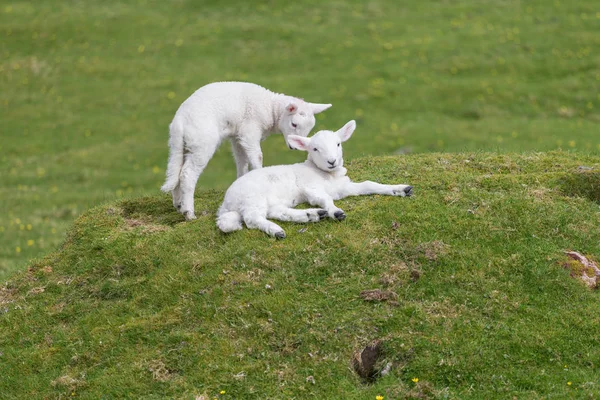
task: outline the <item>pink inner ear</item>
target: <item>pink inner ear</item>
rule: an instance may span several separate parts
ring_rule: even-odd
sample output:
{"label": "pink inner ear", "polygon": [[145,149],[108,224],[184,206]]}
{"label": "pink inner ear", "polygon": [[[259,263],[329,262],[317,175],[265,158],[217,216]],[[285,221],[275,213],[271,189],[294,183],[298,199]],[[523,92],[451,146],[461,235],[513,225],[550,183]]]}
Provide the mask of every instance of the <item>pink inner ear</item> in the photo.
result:
{"label": "pink inner ear", "polygon": [[295,149],[300,150],[304,150],[306,147],[305,143],[300,139],[294,138],[288,138],[288,142],[293,145]]}
{"label": "pink inner ear", "polygon": [[291,113],[292,112],[293,112],[297,109],[295,105],[292,104],[288,105],[287,110],[287,111]]}

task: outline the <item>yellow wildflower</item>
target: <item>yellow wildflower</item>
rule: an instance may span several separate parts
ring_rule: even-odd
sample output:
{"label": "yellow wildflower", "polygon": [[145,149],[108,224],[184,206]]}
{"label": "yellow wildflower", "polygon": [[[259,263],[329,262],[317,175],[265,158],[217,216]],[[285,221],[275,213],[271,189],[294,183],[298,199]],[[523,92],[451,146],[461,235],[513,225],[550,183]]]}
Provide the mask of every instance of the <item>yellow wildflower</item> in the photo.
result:
{"label": "yellow wildflower", "polygon": [[384,400],[384,397],[380,395],[377,395],[376,398],[376,400]]}
{"label": "yellow wildflower", "polygon": [[417,377],[413,377],[415,378],[412,378],[412,380],[414,383],[418,383],[419,379]]}
{"label": "yellow wildflower", "polygon": [[225,390],[221,390],[220,393],[222,395],[223,395],[227,392]]}

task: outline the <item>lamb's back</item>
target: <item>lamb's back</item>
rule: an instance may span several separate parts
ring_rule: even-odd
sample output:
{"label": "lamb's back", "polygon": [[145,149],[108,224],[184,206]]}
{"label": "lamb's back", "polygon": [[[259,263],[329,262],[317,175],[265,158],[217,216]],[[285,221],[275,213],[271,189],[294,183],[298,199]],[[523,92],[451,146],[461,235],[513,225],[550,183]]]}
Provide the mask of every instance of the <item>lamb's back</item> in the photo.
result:
{"label": "lamb's back", "polygon": [[184,101],[177,112],[177,114],[188,117],[201,118],[208,118],[227,121],[234,124],[239,123],[248,118],[256,118],[263,119],[272,115],[272,92],[258,85],[245,82],[214,82],[200,88]]}

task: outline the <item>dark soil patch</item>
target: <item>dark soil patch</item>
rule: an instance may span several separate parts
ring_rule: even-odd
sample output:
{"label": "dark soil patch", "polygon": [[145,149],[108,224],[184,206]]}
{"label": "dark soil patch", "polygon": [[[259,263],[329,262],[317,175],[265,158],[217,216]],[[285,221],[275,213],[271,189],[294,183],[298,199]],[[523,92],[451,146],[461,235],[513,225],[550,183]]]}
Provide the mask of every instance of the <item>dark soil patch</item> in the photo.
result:
{"label": "dark soil patch", "polygon": [[388,301],[391,303],[397,304],[398,295],[394,292],[390,290],[372,289],[370,290],[364,290],[360,292],[360,297],[366,301],[373,302],[384,302]]}
{"label": "dark soil patch", "polygon": [[380,365],[383,358],[383,350],[382,341],[376,340],[362,350],[357,351],[354,355],[353,362],[353,366],[356,373],[360,376],[364,383],[373,383],[377,378],[381,369]]}

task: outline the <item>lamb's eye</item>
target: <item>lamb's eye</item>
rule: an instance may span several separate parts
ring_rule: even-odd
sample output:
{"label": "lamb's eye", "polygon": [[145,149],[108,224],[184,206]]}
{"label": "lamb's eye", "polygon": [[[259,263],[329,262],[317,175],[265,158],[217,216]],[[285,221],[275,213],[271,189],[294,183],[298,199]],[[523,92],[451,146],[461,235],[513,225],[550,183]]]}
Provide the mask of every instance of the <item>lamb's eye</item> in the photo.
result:
{"label": "lamb's eye", "polygon": [[340,143],[339,144],[338,142],[337,147],[340,147]]}
{"label": "lamb's eye", "polygon": [[319,150],[317,148],[313,148],[313,151],[317,152]]}
{"label": "lamb's eye", "polygon": [[292,122],[291,124],[293,128],[297,128],[297,124],[296,124]]}

